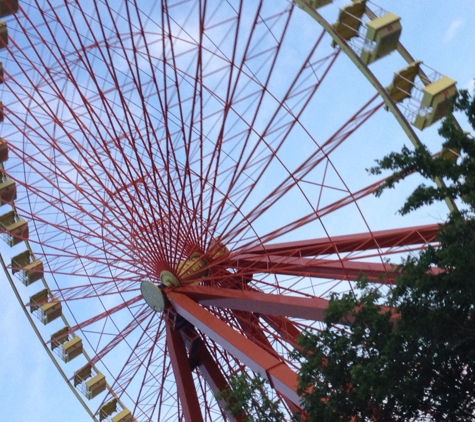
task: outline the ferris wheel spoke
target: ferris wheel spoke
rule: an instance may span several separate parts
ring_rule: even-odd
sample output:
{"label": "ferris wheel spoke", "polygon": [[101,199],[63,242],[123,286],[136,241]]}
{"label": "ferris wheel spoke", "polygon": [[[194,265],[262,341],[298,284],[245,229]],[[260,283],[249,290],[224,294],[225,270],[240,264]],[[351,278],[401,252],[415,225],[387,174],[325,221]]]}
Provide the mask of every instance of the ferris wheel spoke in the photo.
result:
{"label": "ferris wheel spoke", "polygon": [[437,223],[431,225],[419,226],[397,229],[377,231],[324,238],[281,243],[264,244],[247,249],[245,253],[254,254],[270,255],[303,256],[314,256],[347,252],[354,252],[372,249],[395,248],[420,244],[427,244],[435,241],[436,235],[440,227]]}
{"label": "ferris wheel spoke", "polygon": [[[161,319],[155,314],[153,314],[149,321],[140,334],[127,359],[118,373],[115,377],[111,386],[111,391],[120,399],[123,395],[127,395],[127,390],[130,384],[134,379],[139,370],[151,362],[146,360],[153,352],[153,347],[157,344],[158,340],[162,334],[160,330],[160,325]],[[105,396],[103,403],[107,402],[109,397]]]}
{"label": "ferris wheel spoke", "polygon": [[[257,8],[253,14],[252,30],[247,38],[247,42],[241,55],[241,61],[237,63],[236,50],[236,46],[234,46],[230,59],[229,78],[228,87],[225,95],[221,99],[225,108],[218,138],[211,162],[217,163],[213,166],[214,174],[211,179],[209,171],[203,179],[215,186],[219,173],[218,171],[221,154],[221,147],[224,142],[225,129],[229,130],[231,121],[232,111],[238,116],[242,116],[239,112],[239,103],[247,97],[241,98],[244,92],[249,96],[255,97],[256,101],[256,105],[253,111],[254,115],[251,119],[255,120],[261,108],[263,98],[266,93],[268,84],[278,56],[280,51],[282,40],[286,32],[290,17],[290,13],[285,12],[279,17],[287,15],[284,19],[283,25],[279,30],[279,34],[273,33],[275,45],[266,51],[270,53],[268,69],[266,69],[267,76],[264,76],[264,83],[260,86],[256,86],[257,90],[249,94],[246,89],[250,84],[249,76],[258,74],[260,69],[254,69],[252,63],[254,58],[259,55],[255,50],[259,45],[261,40],[258,38],[256,43],[254,35],[257,30],[258,24],[265,24],[265,18],[261,14],[262,3],[257,3]],[[245,151],[248,144],[251,131],[247,131],[247,136],[241,141],[243,146],[242,151]],[[242,13],[239,10],[237,14],[236,39],[239,32]],[[248,126],[252,128],[252,121]],[[230,187],[234,183],[230,181]],[[231,65],[236,62],[235,66]]]}
{"label": "ferris wheel spoke", "polygon": [[204,286],[190,286],[177,287],[174,291],[187,296],[203,306],[218,306],[218,307],[261,314],[268,314],[322,321],[323,314],[328,305],[328,300],[320,298],[296,297],[264,293],[256,291],[229,289]]}
{"label": "ferris wheel spoke", "polygon": [[[214,395],[222,391],[226,391],[228,384],[222,372],[217,363],[203,341],[199,338],[198,342],[197,353],[199,369],[200,373],[203,377],[210,388]],[[218,402],[223,418],[227,418],[233,422],[242,422],[242,416],[240,415],[233,417],[230,412],[224,410],[225,408],[225,402],[221,398]]]}
{"label": "ferris wheel spoke", "polygon": [[[156,412],[157,416],[157,420],[173,420],[173,410],[175,409],[178,414],[180,413],[179,401],[174,387],[170,392],[171,380],[173,376],[172,371],[172,366],[169,358],[168,349],[165,342],[165,347],[162,353],[166,355],[166,359],[157,359],[157,365],[161,364],[161,382],[156,384],[155,388],[159,390],[153,403],[148,413],[150,419]],[[143,390],[139,396],[138,395],[137,406],[141,401]],[[164,324],[164,331],[166,327],[166,324]],[[162,405],[166,402],[166,406]],[[180,420],[182,420],[181,415],[180,416]]]}
{"label": "ferris wheel spoke", "polygon": [[[320,146],[317,145],[316,151],[308,156],[294,171],[288,171],[288,176],[271,192],[260,201],[254,207],[246,216],[245,223],[241,221],[241,224],[247,226],[252,224],[255,220],[259,218],[289,192],[289,190],[295,187],[296,181],[305,182],[305,177],[311,173],[323,161],[327,162],[328,156],[352,134],[358,129],[377,111],[382,107],[383,102],[369,108],[377,98],[376,94],[354,114],[351,118]],[[308,198],[310,207],[318,209],[318,205]],[[326,186],[322,184],[319,189],[339,189],[336,187]],[[339,188],[344,194],[347,189],[344,185]],[[237,231],[241,230],[238,225],[232,229]]]}
{"label": "ferris wheel spoke", "polygon": [[121,280],[119,284],[117,278],[112,281],[96,282],[93,284],[79,285],[65,288],[51,289],[51,295],[60,299],[65,302],[70,301],[87,299],[110,295],[121,294],[131,292],[137,292],[139,288],[136,280],[133,281]]}
{"label": "ferris wheel spoke", "polygon": [[293,402],[297,404],[301,401],[296,393],[297,379],[297,375],[286,365],[245,337],[238,334],[236,331],[201,307],[195,302],[184,295],[170,291],[167,296],[179,313],[196,327],[231,353],[247,365],[253,370],[260,373],[264,378],[269,378],[276,389]]}
{"label": "ferris wheel spoke", "polygon": [[[208,166],[208,169],[211,169],[215,166]],[[214,151],[218,151],[215,147]],[[214,201],[210,201],[211,205],[213,202]],[[224,121],[226,121],[225,119]]]}
{"label": "ferris wheel spoke", "polygon": [[166,327],[167,339],[167,343],[174,375],[177,386],[177,390],[184,414],[185,420],[189,422],[194,421],[202,421],[201,411],[196,390],[192,387],[194,383],[187,353],[184,341],[180,332],[173,329],[168,323]]}
{"label": "ferris wheel spoke", "polygon": [[[122,375],[115,381],[121,385],[121,394],[127,395],[134,401],[135,405],[132,413],[142,415],[149,421],[153,416],[158,405],[158,420],[162,420],[161,415],[161,404],[169,401],[165,396],[170,395],[167,389],[166,380],[171,376],[165,340],[165,323],[164,319],[159,317],[155,319],[158,323],[155,336],[141,336],[140,341],[143,352],[141,356],[133,356],[123,368]],[[139,371],[145,368],[139,380],[139,388],[135,397],[130,397],[127,391],[134,379],[139,377]],[[144,330],[144,334],[148,331]]]}
{"label": "ferris wheel spoke", "polygon": [[[263,244],[271,241],[317,220],[321,220],[325,216],[330,214],[350,204],[355,203],[359,200],[377,191],[384,183],[386,179],[384,179],[365,187],[354,193],[350,192],[344,197],[303,216],[284,226],[260,236],[258,240],[252,235],[253,241],[244,243],[239,249],[245,249],[255,246],[252,244]],[[243,241],[247,240],[247,236],[250,224],[243,225],[237,230],[233,232],[233,236],[236,237],[240,236]]]}
{"label": "ferris wheel spoke", "polygon": [[[123,302],[116,306],[106,310],[105,311],[94,316],[74,326],[70,327],[68,331],[62,335],[62,337],[84,329],[89,326],[105,318],[109,317],[115,313],[127,308],[129,308],[133,305],[142,300],[142,295],[140,295]],[[30,307],[30,304],[26,305]]]}
{"label": "ferris wheel spoke", "polygon": [[235,257],[232,266],[239,269],[242,274],[264,273],[293,275],[342,280],[357,280],[362,274],[370,281],[384,283],[391,283],[396,276],[397,266],[383,263],[371,263],[362,261],[350,260],[325,259],[294,257],[283,255],[261,255],[243,254],[243,255]]}
{"label": "ferris wheel spoke", "polygon": [[[221,144],[225,126],[229,126],[229,113],[230,107],[225,105],[230,103],[236,92],[237,87],[240,85],[240,79],[244,61],[240,64],[236,64],[237,70],[232,66],[233,60],[234,55],[226,66],[228,75],[227,82],[227,88],[223,94],[224,96],[219,100],[224,104],[224,109],[219,130],[218,140],[214,144],[211,154],[207,159],[208,165],[200,168],[198,176],[202,181],[199,186],[202,190],[206,188],[206,184],[216,185],[217,178],[220,174],[217,170],[221,161],[222,153]],[[208,216],[204,226],[208,228],[211,223],[211,212],[215,203],[213,190],[211,188],[208,199],[199,194],[195,202],[192,192],[192,200],[201,211],[201,215],[207,212]],[[241,56],[245,59],[253,34],[248,36],[248,42]],[[236,33],[240,30],[240,18],[241,14],[237,13],[235,29]],[[203,110],[199,113],[202,117],[199,123],[202,127],[203,121],[207,116],[203,116]],[[200,161],[203,162],[203,151],[200,146]],[[259,14],[258,11],[254,14],[255,18],[254,25]],[[236,53],[235,47],[232,51],[232,55]],[[238,76],[233,79],[234,73]],[[201,107],[206,106],[202,102]],[[205,33],[204,38],[207,38]]]}
{"label": "ferris wheel spoke", "polygon": [[[167,172],[173,176],[163,183],[164,190],[172,194],[167,200],[172,202],[174,209],[170,217],[174,220],[178,232],[183,221],[193,222],[195,217],[192,213],[187,212],[189,207],[185,205],[186,191],[185,185],[190,181],[187,161],[183,164],[176,154],[181,151],[175,151],[175,140],[182,139],[184,149],[189,148],[189,141],[185,136],[186,129],[180,99],[181,92],[179,88],[181,77],[177,71],[174,52],[175,46],[171,39],[173,32],[170,27],[170,15],[162,15],[161,28],[162,32],[161,41],[165,51],[167,43],[172,57],[160,58],[161,67],[160,71],[165,89],[161,92],[157,88],[159,107],[164,119],[164,149],[161,155]],[[171,255],[179,251],[178,247],[173,247],[174,243],[170,237],[166,239]],[[176,129],[172,129],[166,122],[172,122]],[[182,81],[188,87],[185,76]],[[172,177],[177,182],[172,183]],[[173,89],[169,94],[168,88]],[[173,100],[177,104],[170,104]],[[188,158],[185,153],[185,160]],[[189,236],[188,232],[185,236]]]}
{"label": "ferris wheel spoke", "polygon": [[285,341],[295,348],[299,347],[297,341],[302,332],[302,331],[298,329],[294,323],[285,317],[264,314],[259,317],[264,320],[268,325],[274,329],[276,333],[278,333],[282,340]]}
{"label": "ferris wheel spoke", "polygon": [[[134,407],[132,411],[138,421],[151,419],[155,413],[156,409],[162,402],[161,397],[168,386],[163,382],[170,377],[168,370],[168,361],[166,357],[166,347],[163,341],[165,333],[165,326],[162,318],[153,316],[140,335],[135,347],[132,348],[127,360],[121,369],[119,374],[115,377],[112,386],[114,393],[123,400],[128,398],[134,402]],[[138,382],[138,390],[133,395],[129,391],[130,387]]]}
{"label": "ferris wheel spoke", "polygon": [[[154,131],[151,127],[151,121],[146,121],[147,126],[145,139],[147,142],[143,142],[142,147],[146,154],[145,158],[151,161],[152,165],[151,172],[147,171],[147,165],[144,160],[139,158],[138,151],[134,148],[137,160],[139,164],[139,169],[142,174],[142,178],[147,177],[147,180],[153,181],[154,191],[156,193],[164,190],[159,188],[163,187],[164,181],[154,163],[152,148],[152,144],[157,146],[163,158],[164,156],[157,138],[150,139],[151,134],[153,137]],[[137,87],[137,91],[141,97],[141,105],[144,111],[147,109],[144,98],[141,94],[141,88],[140,74],[133,77],[134,82]],[[158,200],[152,196],[152,189],[148,189],[147,184],[144,184],[146,200],[149,204],[153,198],[152,202]],[[163,215],[159,207],[158,212],[160,218],[174,218],[174,213],[170,213],[169,215]],[[130,73],[135,76],[135,73],[133,69],[129,67]],[[170,202],[170,197],[164,197],[165,202]],[[149,112],[145,112],[145,118],[149,116]],[[156,81],[154,77],[154,82],[152,85],[156,86]],[[154,74],[153,69],[152,68],[150,74]],[[122,46],[124,53],[125,55],[125,47]],[[143,204],[142,208],[146,209],[145,204]],[[130,38],[133,45],[133,37]],[[115,29],[118,34],[117,26]],[[134,60],[136,60],[136,56],[134,56]],[[131,27],[129,32],[132,32]],[[159,92],[157,86],[157,93]],[[170,205],[174,205],[171,202]],[[136,130],[138,131],[138,126]]]}
{"label": "ferris wheel spoke", "polygon": [[[62,211],[62,210],[57,201],[52,199],[51,200],[41,192],[37,191],[38,195],[44,199],[47,203],[49,202],[51,206],[57,208]],[[117,234],[112,230],[110,230],[109,233],[112,239],[117,239],[113,241],[118,245],[123,244],[124,235],[122,238],[117,238]],[[84,222],[80,220],[74,215],[70,213],[70,221],[75,221],[78,223],[79,227],[83,227]],[[36,218],[39,223],[43,222],[48,226],[56,227],[54,228],[63,229],[58,225],[53,225],[47,221]],[[120,231],[121,227],[116,226],[112,221],[109,225],[113,228]],[[83,237],[82,228],[81,231],[78,227],[77,235],[79,238]],[[95,218],[96,223],[104,223],[103,218],[100,221],[100,217]],[[62,197],[67,198],[68,194],[64,192]],[[35,193],[35,188],[31,185],[30,188]],[[98,238],[101,234],[96,234],[93,236]],[[20,207],[16,207],[22,211],[24,210]],[[25,210],[25,215],[29,211]],[[90,215],[93,219],[94,222],[94,216]],[[88,234],[90,237],[92,235]]]}
{"label": "ferris wheel spoke", "polygon": [[140,326],[145,320],[151,316],[153,311],[148,307],[145,304],[141,309],[139,308],[131,322],[128,324],[118,333],[110,340],[110,342],[99,351],[89,360],[86,366],[95,365],[99,362],[111,351],[120,343],[126,340],[126,338]]}
{"label": "ferris wheel spoke", "polygon": [[[226,195],[232,198],[231,191],[238,182],[242,182],[243,177],[247,178],[252,175],[244,191],[239,193],[239,200],[233,200],[235,211],[231,218],[227,218],[228,222],[223,231],[233,232],[237,228],[229,228],[235,216],[239,215],[239,210],[243,207],[253,191],[259,186],[259,182],[273,161],[280,161],[277,154],[282,146],[284,141],[298,123],[298,119],[317,90],[324,80],[339,54],[337,53],[327,58],[324,68],[319,76],[307,75],[305,71],[312,71],[311,60],[318,49],[321,38],[319,38],[315,44],[304,64],[294,80],[290,85],[282,100],[275,99],[278,105],[259,139],[247,156],[241,155]],[[310,85],[299,97],[299,101],[291,108],[285,104],[293,96],[295,87],[299,86],[305,76],[309,82],[305,82]],[[281,109],[287,109],[286,121],[283,123],[281,119]],[[266,157],[260,157],[263,147],[271,151]],[[223,213],[222,208],[213,218],[219,219]],[[247,217],[249,224],[253,221],[252,215]],[[262,201],[254,210],[262,208]],[[243,154],[247,149],[242,148]],[[252,121],[248,127],[252,127]],[[279,128],[274,127],[278,124]]]}
{"label": "ferris wheel spoke", "polygon": [[[190,173],[190,150],[192,143],[191,137],[187,135],[188,131],[193,131],[193,123],[195,103],[197,96],[197,89],[198,85],[197,80],[198,74],[202,72],[201,49],[201,44],[197,52],[199,56],[196,60],[195,71],[195,76],[190,78],[189,86],[192,90],[191,96],[193,103],[191,114],[187,116],[182,104],[186,102],[182,95],[187,95],[176,88],[173,99],[177,105],[177,109],[176,113],[179,121],[177,138],[181,138],[183,142],[182,147],[184,151],[184,159],[180,160],[177,155],[173,146],[167,147],[167,161],[174,160],[168,165],[173,165],[173,171],[181,172],[182,177],[178,177],[175,190],[176,199],[179,205],[176,215],[177,217],[177,231],[181,233],[181,228],[182,224],[193,220],[193,215],[184,215],[187,209],[186,205],[190,200],[190,190],[192,193],[193,185]],[[169,60],[163,60],[163,69],[164,83],[166,79],[173,81],[167,85],[173,83],[178,87],[182,78],[185,78],[178,69],[175,49],[178,48],[174,43],[170,42],[170,56]],[[167,98],[167,92],[165,89],[163,103],[161,100],[161,107],[166,116],[170,109],[169,104],[172,98]],[[167,30],[169,34],[173,33],[170,15],[166,15],[166,22],[163,22],[163,31]],[[201,28],[203,24],[203,8],[198,5],[199,13],[198,21]],[[172,140],[167,136],[167,143]],[[163,40],[165,40],[165,34],[162,34]],[[152,62],[150,67],[153,68]],[[166,72],[170,69],[169,73]]]}
{"label": "ferris wheel spoke", "polygon": [[229,312],[230,317],[228,321],[229,325],[234,327],[243,335],[271,355],[280,360],[283,358],[277,353],[262,326],[261,326],[259,318],[252,312],[233,309],[233,310]]}
{"label": "ferris wheel spoke", "polygon": [[[264,244],[280,237],[317,220],[321,220],[324,216],[328,215],[373,193],[384,184],[385,179],[367,186],[354,193],[350,193],[344,197],[325,206],[317,210],[303,216],[284,226],[260,236],[259,240],[254,239],[250,242],[245,243],[242,247],[236,250],[237,252],[240,249],[246,250],[249,248],[258,244]],[[245,232],[246,228],[242,227],[239,231]]]}

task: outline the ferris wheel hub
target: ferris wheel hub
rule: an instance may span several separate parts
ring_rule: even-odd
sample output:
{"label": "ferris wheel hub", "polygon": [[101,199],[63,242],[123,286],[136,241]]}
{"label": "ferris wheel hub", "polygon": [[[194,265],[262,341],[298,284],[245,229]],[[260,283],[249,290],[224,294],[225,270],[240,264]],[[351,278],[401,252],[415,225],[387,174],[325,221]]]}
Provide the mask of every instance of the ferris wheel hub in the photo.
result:
{"label": "ferris wheel hub", "polygon": [[141,284],[141,292],[145,301],[149,306],[151,308],[156,312],[162,312],[165,307],[165,301],[163,293],[161,289],[155,284],[148,280],[144,280]]}
{"label": "ferris wheel hub", "polygon": [[168,287],[171,287],[176,286],[174,287],[180,286],[180,284],[176,276],[172,273],[169,271],[165,270],[160,273],[160,280],[162,284]]}

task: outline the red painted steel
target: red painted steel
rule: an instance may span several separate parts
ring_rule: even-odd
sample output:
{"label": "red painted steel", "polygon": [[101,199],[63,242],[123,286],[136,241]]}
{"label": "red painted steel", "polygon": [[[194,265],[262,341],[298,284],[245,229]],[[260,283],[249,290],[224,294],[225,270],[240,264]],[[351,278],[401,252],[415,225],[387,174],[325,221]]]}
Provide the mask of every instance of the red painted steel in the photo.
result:
{"label": "red painted steel", "polygon": [[322,321],[324,311],[328,305],[328,301],[321,298],[315,298],[295,297],[283,295],[261,293],[256,291],[245,291],[232,289],[216,288],[205,286],[187,286],[176,288],[174,292],[184,294],[198,303],[204,305],[221,307],[267,315],[274,315],[292,317],[318,321]]}
{"label": "red painted steel", "polygon": [[[228,384],[224,376],[212,355],[206,347],[203,341],[199,340],[199,345],[197,349],[197,353],[199,357],[199,369],[213,393],[216,394],[227,389]],[[233,422],[240,422],[244,419],[243,415],[239,414],[235,417],[228,411],[224,410],[226,406],[226,402],[222,398],[219,402],[223,418]]]}
{"label": "red painted steel", "polygon": [[271,244],[265,244],[258,247],[250,248],[246,252],[250,254],[266,254],[289,256],[314,256],[326,254],[333,254],[345,252],[353,252],[372,249],[396,248],[396,247],[420,244],[424,245],[435,241],[435,237],[440,227],[437,223],[432,225],[420,226],[355,234],[340,236],[291,242]]}
{"label": "red painted steel", "polygon": [[[359,201],[373,194],[385,180],[350,189],[330,158],[384,106],[378,95],[371,93],[321,137],[313,122],[319,118],[315,96],[324,86],[342,50],[330,48],[323,31],[305,36],[305,53],[297,60],[289,60],[285,49],[301,19],[293,2],[270,2],[271,8],[260,2],[165,1],[143,5],[133,0],[113,9],[110,2],[66,2],[54,7],[40,0],[11,19],[16,26],[8,45],[9,65],[5,69],[5,120],[9,127],[9,160],[1,174],[14,179],[18,190],[15,211],[29,222],[31,251],[44,262],[51,295],[59,299],[72,325],[67,334],[79,334],[93,364],[104,369],[110,386],[101,404],[115,397],[128,403],[136,421],[175,421],[181,418],[213,420],[224,415],[210,396],[225,387],[230,375],[249,368],[263,374],[294,410],[298,405],[296,376],[287,357],[303,330],[319,328],[327,302],[323,297],[332,290],[349,291],[362,270],[370,281],[380,282],[380,274],[389,272],[384,282],[393,282],[395,267],[384,263],[389,254],[418,249],[434,241],[438,225],[372,232],[359,207]],[[162,270],[173,272],[194,253],[201,255],[209,275],[198,280],[191,275],[177,289],[163,289],[175,307],[162,314],[151,313],[140,294],[140,282],[145,279],[159,284]],[[338,237],[328,234],[325,219],[346,209],[350,207],[368,232]],[[277,244],[285,236],[294,237],[310,226],[325,238]],[[198,348],[188,358],[183,326],[199,335]],[[281,223],[279,218],[293,207],[296,195],[302,208]],[[232,252],[216,257],[211,253],[216,243],[225,245]],[[293,162],[287,159],[305,140],[306,146]]]}
{"label": "red painted steel", "polygon": [[201,331],[253,370],[260,373],[263,377],[267,378],[273,387],[290,400],[296,404],[300,404],[300,399],[296,392],[297,388],[297,375],[289,367],[243,336],[241,335],[186,296],[181,294],[170,291],[168,297],[178,312],[197,327]]}
{"label": "red painted steel", "polygon": [[346,280],[354,280],[363,275],[367,277],[369,281],[378,282],[392,282],[397,274],[397,266],[388,264],[375,263],[359,261],[345,260],[320,259],[299,257],[291,257],[283,255],[243,254],[234,258],[230,265],[242,272],[261,273],[284,274]]}
{"label": "red painted steel", "polygon": [[194,384],[193,378],[186,350],[184,341],[180,332],[171,328],[170,324],[166,324],[166,331],[167,344],[174,375],[176,381],[177,389],[186,422],[199,422],[203,420],[196,390],[192,387]]}
{"label": "red painted steel", "polygon": [[297,341],[302,331],[298,329],[294,323],[284,317],[277,316],[261,315],[261,318],[267,322],[279,335],[283,340],[287,342],[295,348],[299,348]]}
{"label": "red painted steel", "polygon": [[[67,335],[84,329],[94,323],[111,316],[116,313],[133,305],[142,300],[142,296],[138,296],[126,301],[99,314],[95,315],[95,316],[80,323],[71,327],[68,331],[58,338],[61,338]],[[143,309],[143,304],[139,304],[140,308]]]}
{"label": "red painted steel", "polygon": [[133,332],[145,321],[151,317],[152,310],[146,306],[143,306],[142,310],[137,313],[134,319],[131,320],[127,326],[123,328],[120,332],[113,337],[108,344],[99,351],[96,352],[95,356],[92,357],[86,366],[95,365],[99,362],[111,351],[119,344],[123,341]]}

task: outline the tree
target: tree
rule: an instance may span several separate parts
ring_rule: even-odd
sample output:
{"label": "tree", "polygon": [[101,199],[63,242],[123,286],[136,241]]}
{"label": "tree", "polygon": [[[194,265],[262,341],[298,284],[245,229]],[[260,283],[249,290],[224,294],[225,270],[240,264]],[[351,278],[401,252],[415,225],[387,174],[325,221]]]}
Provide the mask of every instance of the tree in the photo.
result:
{"label": "tree", "polygon": [[230,411],[233,417],[241,414],[243,418],[243,422],[280,422],[286,420],[281,408],[280,400],[272,400],[269,393],[268,382],[258,375],[251,378],[244,372],[230,376],[229,383],[227,389],[216,394],[218,400],[223,399],[225,402],[225,410]]}
{"label": "tree", "polygon": [[[410,256],[402,263],[396,288],[385,292],[370,286],[362,277],[355,292],[332,296],[325,317],[326,327],[320,332],[305,332],[299,340],[300,349],[294,351],[294,358],[301,360],[299,391],[304,409],[313,421],[411,421],[415,420],[452,421],[473,421],[475,413],[475,259],[475,142],[472,136],[461,131],[449,114],[438,132],[446,139],[442,147],[453,154],[441,154],[434,158],[424,146],[414,151],[404,147],[400,153],[392,153],[377,162],[371,173],[376,174],[389,169],[394,173],[376,194],[380,194],[416,171],[428,179],[440,178],[445,182],[443,186],[420,185],[408,198],[399,212],[406,214],[425,205],[448,198],[459,202],[461,210],[452,212],[438,234],[439,246],[426,249],[417,256]],[[256,394],[263,391],[264,380],[256,384],[244,374],[231,378],[231,392],[222,395],[235,416],[241,408],[246,411],[247,421],[271,420],[277,422],[285,419],[280,412],[273,413],[273,419],[263,419],[251,409],[263,409],[270,404],[267,393],[260,397]],[[463,111],[475,131],[475,100],[465,91],[461,91],[452,109]]]}
{"label": "tree", "polygon": [[[403,214],[448,197],[460,204],[462,211],[452,211],[445,224],[441,225],[437,238],[441,245],[427,248],[417,256],[410,256],[402,263],[396,287],[386,292],[380,291],[361,280],[357,292],[332,296],[325,318],[325,328],[320,332],[307,332],[299,339],[301,349],[294,352],[295,357],[301,360],[299,392],[303,398],[303,407],[313,421],[411,421],[423,417],[435,421],[472,421],[475,417],[475,183],[475,142],[472,136],[461,131],[450,116],[444,120],[439,132],[445,139],[443,147],[459,156],[456,162],[445,153],[433,158],[424,146],[414,151],[405,148],[399,153],[392,153],[377,162],[371,173],[377,174],[390,169],[393,173],[378,195],[415,171],[428,179],[441,178],[446,186],[419,185],[399,211]],[[453,108],[464,112],[475,131],[475,101],[466,91],[462,91],[455,100]]]}

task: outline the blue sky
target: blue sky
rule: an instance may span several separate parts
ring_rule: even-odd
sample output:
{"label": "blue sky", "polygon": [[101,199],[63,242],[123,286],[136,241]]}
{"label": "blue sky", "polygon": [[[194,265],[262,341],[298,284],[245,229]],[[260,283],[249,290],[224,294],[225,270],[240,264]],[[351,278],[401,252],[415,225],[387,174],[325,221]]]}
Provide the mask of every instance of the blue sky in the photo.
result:
{"label": "blue sky", "polygon": [[[87,414],[63,381],[41,346],[15,298],[3,274],[0,278],[2,290],[0,297],[0,308],[3,313],[0,323],[0,400],[3,420],[14,421],[52,422],[68,420],[72,422],[89,420]],[[401,38],[402,43],[416,59],[423,60],[425,64],[456,80],[459,88],[474,88],[473,79],[475,75],[475,57],[473,53],[473,44],[475,40],[475,28],[472,17],[475,16],[475,5],[472,0],[465,0],[445,2],[426,0],[404,0],[394,1],[386,0],[376,4],[402,17],[403,32]],[[426,211],[419,220],[407,217],[408,225],[417,224],[428,219],[436,220],[444,217],[438,209],[434,211]],[[431,145],[437,145],[435,130],[428,130],[423,133],[422,139]],[[377,71],[383,74],[399,69],[388,70],[391,61],[377,63]],[[349,66],[347,74],[338,77],[351,79],[357,71]],[[375,133],[375,137],[384,138],[384,127]],[[302,21],[306,26],[311,24],[306,16],[302,16]],[[0,248],[8,257],[9,252],[2,243]],[[384,85],[390,84],[390,80],[381,80]],[[337,1],[336,6],[342,6],[343,2]]]}

